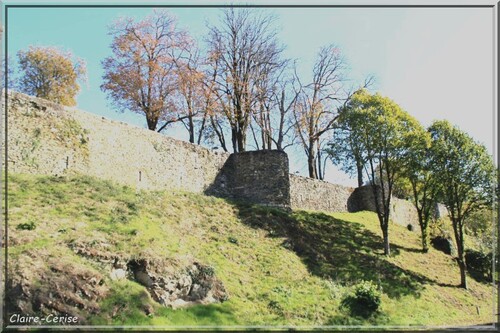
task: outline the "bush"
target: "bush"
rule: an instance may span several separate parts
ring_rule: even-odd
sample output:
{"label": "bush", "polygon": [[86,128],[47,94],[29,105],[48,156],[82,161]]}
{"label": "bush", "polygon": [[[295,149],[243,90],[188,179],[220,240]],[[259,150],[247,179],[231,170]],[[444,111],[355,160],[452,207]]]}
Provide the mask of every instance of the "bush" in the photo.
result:
{"label": "bush", "polygon": [[36,227],[35,223],[32,221],[28,222],[30,223],[22,223],[16,226],[16,229],[19,230],[34,230]]}
{"label": "bush", "polygon": [[377,287],[373,282],[369,281],[362,281],[362,282],[354,286],[354,291],[352,294],[348,294],[341,302],[341,307],[346,308],[350,311],[351,315],[357,316],[361,316],[365,318],[369,317],[377,311],[381,303],[381,294]]}

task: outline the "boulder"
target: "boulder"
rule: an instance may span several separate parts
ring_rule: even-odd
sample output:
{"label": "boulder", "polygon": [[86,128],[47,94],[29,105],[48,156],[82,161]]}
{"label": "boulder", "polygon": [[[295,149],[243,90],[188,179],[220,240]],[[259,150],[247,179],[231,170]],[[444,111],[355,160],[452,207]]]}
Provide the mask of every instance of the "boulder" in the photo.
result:
{"label": "boulder", "polygon": [[172,260],[168,260],[134,259],[129,262],[128,269],[136,281],[146,287],[154,300],[163,305],[174,308],[184,307],[196,304],[207,304],[226,301],[228,297],[227,293],[221,281],[216,278],[213,268],[194,261],[179,267],[179,263]]}
{"label": "boulder", "polygon": [[445,237],[441,236],[437,236],[437,237],[431,239],[431,243],[434,248],[447,254],[452,256],[456,256],[457,252],[456,253],[456,248],[452,239],[450,238]]}

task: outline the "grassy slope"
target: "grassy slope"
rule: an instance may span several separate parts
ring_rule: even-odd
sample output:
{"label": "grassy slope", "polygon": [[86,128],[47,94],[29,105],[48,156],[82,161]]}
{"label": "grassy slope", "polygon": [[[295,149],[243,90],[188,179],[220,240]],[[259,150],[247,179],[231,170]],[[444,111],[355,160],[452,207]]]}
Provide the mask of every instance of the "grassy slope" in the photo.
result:
{"label": "grassy slope", "polygon": [[[134,256],[171,257],[193,256],[205,264],[211,264],[229,292],[230,299],[225,303],[178,310],[163,308],[152,301],[145,289],[134,282],[106,280],[112,291],[101,304],[101,312],[91,320],[96,324],[159,325],[354,325],[363,324],[386,325],[460,325],[493,322],[493,287],[470,280],[470,291],[458,289],[459,271],[451,257],[432,249],[428,254],[420,254],[418,234],[395,225],[390,226],[393,255],[390,259],[382,256],[380,232],[376,217],[372,212],[333,214],[299,211],[288,214],[276,210],[235,204],[211,197],[187,193],[140,192],[88,177],[61,178],[27,175],[9,175],[9,236],[11,241],[9,261],[25,260],[31,251],[38,251],[62,261],[74,262],[100,269],[91,262],[74,254],[67,244],[75,241]],[[381,314],[367,320],[351,318],[339,309],[340,300],[357,280],[372,280],[382,285],[383,297]],[[16,230],[17,224],[35,222],[36,230]],[[143,309],[149,303],[155,310],[154,316],[146,316]]]}

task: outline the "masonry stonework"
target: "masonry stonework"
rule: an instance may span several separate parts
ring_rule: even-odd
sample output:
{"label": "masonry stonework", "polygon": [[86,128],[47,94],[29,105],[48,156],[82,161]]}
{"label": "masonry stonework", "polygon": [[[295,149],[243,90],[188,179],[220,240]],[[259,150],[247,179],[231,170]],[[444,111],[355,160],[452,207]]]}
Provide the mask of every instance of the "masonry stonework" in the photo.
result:
{"label": "masonry stonework", "polygon": [[354,189],[355,188],[347,187],[318,180],[290,174],[290,187],[291,209],[298,209],[319,210],[331,212],[348,212],[347,202]]}
{"label": "masonry stonework", "polygon": [[290,208],[290,198],[289,163],[287,154],[283,152],[275,150],[261,150],[259,151],[249,151],[230,155],[223,167],[220,171],[214,183],[206,192],[208,194],[233,199],[250,203],[262,204],[277,207],[286,208]]}
{"label": "masonry stonework", "polygon": [[211,185],[228,157],[228,153],[214,151],[189,143],[173,139],[152,131],[113,121],[71,108],[65,107],[36,98],[17,93],[11,93],[8,103],[8,171],[18,173],[33,173],[49,175],[59,175],[75,172],[83,173],[138,188],[158,190],[163,189],[176,189],[201,193]]}
{"label": "masonry stonework", "polygon": [[[173,139],[149,130],[106,119],[89,113],[51,103],[45,100],[11,92],[8,99],[7,114],[7,160],[9,172],[54,175],[77,173],[85,174],[146,190],[181,190],[199,193],[205,193],[259,204],[296,209],[317,210],[329,212],[349,212],[363,210],[373,210],[374,202],[370,202],[370,191],[364,188],[356,189],[309,178],[289,174],[288,156],[284,153],[276,151],[260,151],[232,154],[207,149],[197,145]],[[416,212],[410,202],[394,198],[392,208],[392,220],[400,225],[417,224]],[[2,139],[2,155],[6,151]]]}

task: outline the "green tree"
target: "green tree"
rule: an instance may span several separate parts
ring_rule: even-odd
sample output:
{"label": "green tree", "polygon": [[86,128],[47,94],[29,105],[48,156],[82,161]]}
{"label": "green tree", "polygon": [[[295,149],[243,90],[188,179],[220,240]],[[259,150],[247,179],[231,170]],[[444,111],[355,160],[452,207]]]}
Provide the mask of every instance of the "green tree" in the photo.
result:
{"label": "green tree", "polygon": [[379,220],[384,242],[384,253],[390,256],[389,224],[391,199],[395,183],[404,166],[405,157],[408,152],[419,140],[424,130],[417,120],[404,111],[393,101],[378,94],[372,95],[363,89],[356,92],[344,110],[350,113],[349,118],[353,121],[348,125],[361,150],[360,158],[365,161],[364,170],[371,184],[375,184],[376,178],[380,184],[372,186],[375,200],[376,212]]}
{"label": "green tree", "polygon": [[440,185],[436,178],[436,175],[434,170],[435,160],[434,150],[431,146],[431,140],[429,132],[425,131],[419,131],[421,137],[417,137],[413,145],[405,157],[406,161],[401,179],[408,181],[412,192],[412,200],[417,212],[421,234],[422,248],[423,252],[428,252],[428,228],[436,202],[437,195]]}
{"label": "green tree", "polygon": [[464,226],[472,213],[492,203],[495,195],[495,184],[496,170],[491,157],[484,146],[476,142],[468,135],[455,126],[446,121],[435,121],[429,129],[433,142],[433,152],[436,157],[435,164],[436,176],[441,184],[440,199],[445,205],[448,210],[453,227],[458,256],[457,260],[460,269],[461,281],[460,287],[467,289],[466,271],[467,267],[464,255]]}
{"label": "green tree", "polygon": [[359,131],[355,130],[360,127],[363,121],[359,112],[349,112],[353,109],[347,108],[340,110],[340,114],[334,127],[332,138],[328,144],[328,148],[325,149],[333,164],[339,167],[345,172],[351,175],[356,175],[359,188],[363,185],[363,172],[365,164],[363,153],[364,152],[363,141],[356,136],[363,134]]}
{"label": "green tree", "polygon": [[75,98],[80,89],[79,83],[85,80],[86,71],[84,61],[80,59],[73,61],[73,57],[71,53],[60,50],[54,47],[38,47],[30,46],[27,51],[22,50],[17,53],[19,65],[20,75],[17,88],[24,93],[49,100],[58,103],[69,106],[76,105]]}

